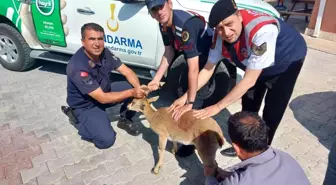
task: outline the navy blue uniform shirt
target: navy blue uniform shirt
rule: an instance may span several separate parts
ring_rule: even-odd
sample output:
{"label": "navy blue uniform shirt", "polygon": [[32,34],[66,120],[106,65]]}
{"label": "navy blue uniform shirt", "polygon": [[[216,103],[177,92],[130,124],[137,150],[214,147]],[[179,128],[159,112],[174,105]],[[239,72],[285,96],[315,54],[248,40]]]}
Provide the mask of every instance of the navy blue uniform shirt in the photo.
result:
{"label": "navy blue uniform shirt", "polygon": [[[184,32],[188,32],[188,36],[185,42],[182,38],[181,48],[186,60],[187,59],[192,58],[198,55],[201,65],[200,67],[206,63],[208,57],[210,46],[211,48],[213,31],[208,27],[204,35],[202,36],[205,26],[205,22],[201,18],[197,17],[192,17],[185,22],[183,26],[182,33],[182,37]],[[160,25],[160,29],[163,41],[165,46],[171,46],[176,49],[174,46],[174,39],[180,38],[175,35],[181,33],[177,30],[173,30],[175,21],[178,21],[178,16],[183,14],[175,9],[173,12],[173,27],[167,27],[166,30]]]}
{"label": "navy blue uniform shirt", "polygon": [[121,63],[120,59],[113,55],[109,50],[110,49],[105,48],[100,57],[100,62],[94,62],[85,54],[83,46],[73,55],[66,69],[67,77],[67,102],[69,106],[76,109],[79,108],[89,108],[101,104],[95,100],[88,95],[91,92],[101,87],[104,92],[110,92],[111,90],[110,84],[109,75],[111,71],[120,67],[122,63]]}

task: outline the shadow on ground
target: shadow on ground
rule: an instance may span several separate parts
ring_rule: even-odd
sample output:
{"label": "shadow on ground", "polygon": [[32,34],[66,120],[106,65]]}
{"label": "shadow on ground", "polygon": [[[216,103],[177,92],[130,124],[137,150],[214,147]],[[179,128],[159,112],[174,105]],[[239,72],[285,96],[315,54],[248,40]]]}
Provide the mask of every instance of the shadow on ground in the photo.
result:
{"label": "shadow on ground", "polygon": [[289,107],[293,112],[296,119],[308,130],[318,138],[319,142],[327,148],[330,149],[333,140],[334,140],[336,132],[336,91],[330,91],[326,92],[320,92],[299,96],[290,102]]}

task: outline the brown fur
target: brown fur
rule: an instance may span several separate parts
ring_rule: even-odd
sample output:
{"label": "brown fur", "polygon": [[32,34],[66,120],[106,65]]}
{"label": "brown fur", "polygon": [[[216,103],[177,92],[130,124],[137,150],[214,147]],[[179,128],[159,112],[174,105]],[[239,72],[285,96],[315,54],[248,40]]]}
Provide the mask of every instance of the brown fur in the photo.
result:
{"label": "brown fur", "polygon": [[192,144],[196,146],[196,149],[204,165],[208,166],[217,167],[217,164],[215,160],[215,156],[217,149],[221,147],[224,143],[224,139],[223,134],[221,129],[215,120],[211,117],[203,120],[197,119],[193,116],[192,110],[182,115],[182,117],[176,122],[172,117],[172,113],[167,112],[166,108],[161,108],[156,111],[150,106],[150,103],[156,101],[159,97],[154,97],[150,99],[145,98],[139,99],[135,99],[128,105],[128,109],[143,113],[148,121],[152,130],[159,135],[159,159],[153,170],[154,174],[158,174],[163,161],[163,153],[166,147],[167,139],[170,137],[173,142],[174,146],[172,150],[173,155],[177,150],[177,142],[185,144]]}

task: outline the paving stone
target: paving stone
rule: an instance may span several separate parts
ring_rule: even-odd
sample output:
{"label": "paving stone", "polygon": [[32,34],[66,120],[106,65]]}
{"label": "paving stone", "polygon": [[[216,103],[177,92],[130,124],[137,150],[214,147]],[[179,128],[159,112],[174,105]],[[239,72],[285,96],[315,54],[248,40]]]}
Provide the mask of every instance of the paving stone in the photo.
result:
{"label": "paving stone", "polygon": [[56,185],[85,185],[85,182],[84,184],[83,180],[80,175],[79,175],[75,177],[70,179],[63,178],[61,181],[54,183]]}
{"label": "paving stone", "polygon": [[29,146],[37,146],[37,145],[39,146],[40,144],[50,142],[50,139],[48,135],[44,135],[40,137],[36,137],[35,135],[32,137],[26,138],[26,140]]}
{"label": "paving stone", "polygon": [[74,161],[71,155],[69,154],[65,155],[64,157],[54,160],[47,161],[47,164],[50,171],[52,173],[58,170],[58,169],[63,167],[67,165],[73,165],[74,163]]}
{"label": "paving stone", "polygon": [[143,180],[141,177],[141,175],[138,175],[133,178],[133,179],[126,183],[126,185],[147,185]]}
{"label": "paving stone", "polygon": [[15,153],[17,160],[17,161],[19,165],[22,161],[23,162],[29,161],[30,164],[32,164],[31,159],[41,154],[42,152],[39,146],[32,146],[30,147],[26,150],[24,151],[20,151]]}
{"label": "paving stone", "polygon": [[49,170],[46,163],[41,163],[40,165],[31,169],[26,170],[22,170],[20,171],[22,178],[23,183],[27,183],[28,181],[41,175],[43,175],[49,173]]}
{"label": "paving stone", "polygon": [[110,174],[109,173],[105,165],[103,164],[100,165],[96,168],[90,171],[82,173],[82,177],[84,181],[85,184],[89,184],[93,181],[91,180],[99,179],[101,177],[106,177]]}
{"label": "paving stone", "polygon": [[112,161],[116,159],[114,158],[110,158],[110,157],[109,153],[105,152],[102,152],[102,153],[92,157],[92,158],[89,159],[90,165],[93,166],[97,166],[101,164],[106,163],[108,161]]}
{"label": "paving stone", "polygon": [[46,153],[42,153],[44,154],[37,156],[33,158],[32,159],[33,166],[38,166],[42,163],[44,163],[48,161],[57,159],[57,156],[55,150],[51,150]]}
{"label": "paving stone", "polygon": [[75,163],[77,163],[83,159],[89,157],[96,156],[94,155],[101,154],[102,152],[102,151],[94,147],[89,147],[84,150],[71,152],[71,154],[73,158]]}
{"label": "paving stone", "polygon": [[65,178],[65,174],[63,170],[64,169],[61,169],[57,170],[57,171],[53,173],[47,174],[37,177],[38,183],[41,184],[46,185],[51,184],[55,184],[53,183],[60,181],[64,176]]}
{"label": "paving stone", "polygon": [[91,182],[90,185],[102,185],[99,180],[95,180]]}
{"label": "paving stone", "polygon": [[135,152],[133,150],[129,145],[126,144],[122,146],[117,148],[111,148],[117,157],[118,156],[124,155],[126,154]]}
{"label": "paving stone", "polygon": [[66,146],[60,149],[56,150],[58,157],[61,158],[67,154],[72,153],[78,151],[80,152],[81,150],[79,146],[75,143],[71,145],[66,145]]}
{"label": "paving stone", "polygon": [[8,146],[12,144],[12,138],[9,136],[0,136],[0,146],[5,147],[3,146]]}
{"label": "paving stone", "polygon": [[157,175],[151,173],[151,172],[147,172],[149,173],[141,174],[141,177],[146,184],[154,184],[154,182],[158,182],[163,179],[164,179],[164,175],[165,174],[161,173]]}
{"label": "paving stone", "polygon": [[27,141],[20,141],[14,142],[13,140],[13,145],[10,145],[1,147],[1,151],[4,158],[5,157],[13,153],[26,150],[27,148],[28,150],[28,146],[26,142]]}
{"label": "paving stone", "polygon": [[132,166],[130,162],[125,156],[122,156],[118,158],[111,162],[110,161],[105,163],[106,166],[111,174],[125,167],[127,167]]}
{"label": "paving stone", "polygon": [[33,131],[37,129],[42,129],[44,127],[42,123],[43,122],[39,122],[31,125],[23,126],[22,129],[24,133],[29,133],[27,132]]}
{"label": "paving stone", "polygon": [[54,140],[67,135],[71,135],[73,132],[70,128],[72,127],[66,127],[68,128],[63,128],[62,130],[54,132],[49,133],[51,141],[52,140]]}
{"label": "paving stone", "polygon": [[80,161],[80,162],[73,165],[65,166],[64,169],[65,173],[67,177],[67,178],[71,179],[82,172],[91,170],[97,166],[94,166],[90,165],[90,164],[88,159],[84,159]]}
{"label": "paving stone", "polygon": [[124,171],[127,176],[132,179],[133,178],[136,176],[150,172],[154,165],[153,164],[153,160],[149,159],[143,159],[136,164],[132,166],[123,168]]}
{"label": "paving stone", "polygon": [[45,128],[37,129],[34,131],[37,137],[40,137],[44,135],[49,133],[53,133],[58,131],[56,128],[44,127]]}
{"label": "paving stone", "polygon": [[37,181],[37,178],[33,178],[35,179],[31,179],[28,183],[25,183],[25,185],[39,185]]}
{"label": "paving stone", "polygon": [[129,177],[127,177],[127,176],[121,168],[120,170],[118,170],[114,173],[111,175],[107,177],[99,178],[99,182],[102,184],[106,184],[108,185],[112,184],[110,185],[121,183],[127,183],[129,181]]}
{"label": "paving stone", "polygon": [[43,153],[47,153],[48,151],[53,149],[57,149],[57,150],[64,147],[64,143],[65,144],[63,139],[61,138],[56,139],[58,140],[53,140],[53,141],[40,144],[41,148],[43,152]]}
{"label": "paving stone", "polygon": [[138,149],[140,150],[135,150],[136,154],[134,153],[129,153],[125,154],[125,155],[129,161],[130,161],[132,165],[136,164],[138,161],[149,158],[153,158],[152,157],[147,151],[143,149]]}

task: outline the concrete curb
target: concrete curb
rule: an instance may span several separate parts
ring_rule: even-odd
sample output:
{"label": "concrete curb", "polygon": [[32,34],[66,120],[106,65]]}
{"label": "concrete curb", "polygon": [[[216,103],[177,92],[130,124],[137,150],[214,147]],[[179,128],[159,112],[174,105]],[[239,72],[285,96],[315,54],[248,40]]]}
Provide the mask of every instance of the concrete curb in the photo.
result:
{"label": "concrete curb", "polygon": [[307,43],[308,48],[316,50],[330,54],[336,55],[336,42],[331,41],[323,39],[315,38],[312,37],[304,34],[301,34],[304,38]]}

